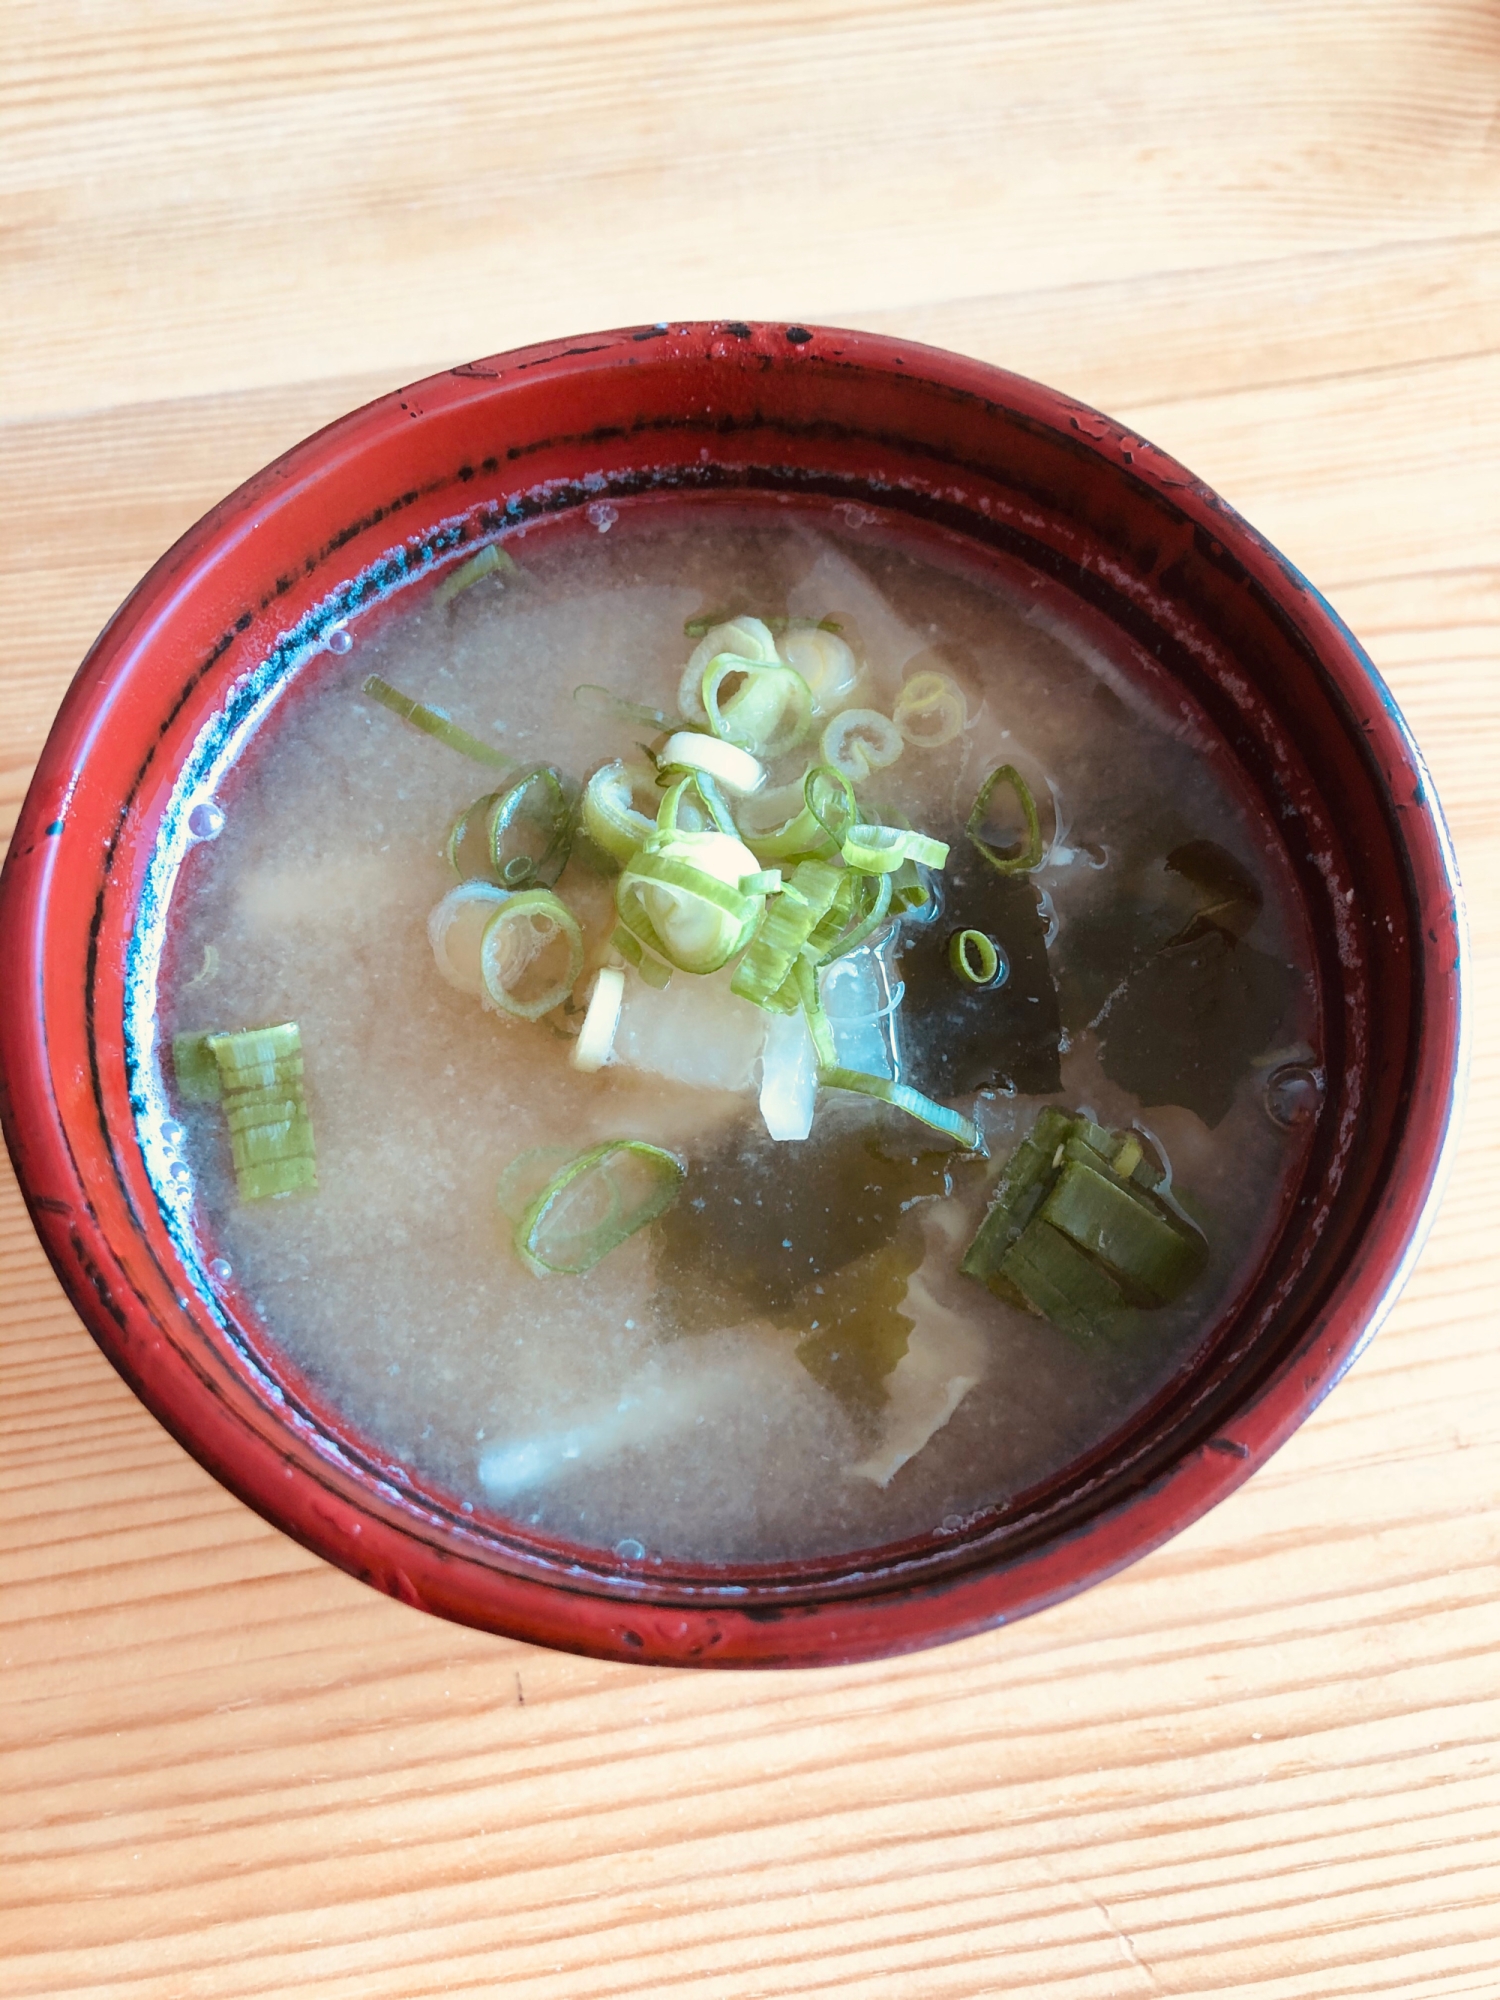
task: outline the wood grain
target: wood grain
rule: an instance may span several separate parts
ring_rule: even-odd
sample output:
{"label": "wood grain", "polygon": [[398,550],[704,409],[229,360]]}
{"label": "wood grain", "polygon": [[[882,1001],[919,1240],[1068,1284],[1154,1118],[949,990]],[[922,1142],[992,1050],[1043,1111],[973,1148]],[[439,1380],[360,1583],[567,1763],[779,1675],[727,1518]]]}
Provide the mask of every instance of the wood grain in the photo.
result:
{"label": "wood grain", "polygon": [[679,313],[782,315],[888,329],[981,353],[1109,408],[1208,478],[1327,590],[1387,674],[1432,764],[1461,855],[1476,947],[1476,1056],[1464,1142],[1432,1241],[1383,1335],[1280,1457],[1209,1518],[1110,1584],[1013,1629],[882,1667],[743,1679],[611,1668],[443,1627],[326,1569],[227,1497],[153,1425],[86,1340],[41,1257],[11,1180],[0,1186],[0,1952],[5,1994],[117,2000],[424,2000],[425,1996],[1079,2000],[1493,2000],[1500,1991],[1500,1273],[1492,1211],[1500,1161],[1500,29],[1483,0],[1143,0],[771,1],[540,0],[526,9],[173,0],[5,0],[0,95],[0,831],[8,832],[53,709],[91,637],[146,565],[209,504],[300,434],[423,369],[555,332]]}

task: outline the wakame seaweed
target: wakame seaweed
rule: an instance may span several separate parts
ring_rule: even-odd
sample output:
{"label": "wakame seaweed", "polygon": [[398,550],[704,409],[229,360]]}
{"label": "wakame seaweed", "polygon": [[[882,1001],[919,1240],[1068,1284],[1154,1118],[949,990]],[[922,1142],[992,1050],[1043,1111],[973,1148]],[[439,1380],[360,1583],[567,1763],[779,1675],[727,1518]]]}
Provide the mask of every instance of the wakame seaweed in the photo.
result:
{"label": "wakame seaweed", "polygon": [[1070,919],[1063,1001],[1069,1028],[1096,1032],[1103,1072],[1146,1105],[1179,1104],[1213,1127],[1224,1118],[1254,1057],[1271,1045],[1295,994],[1295,974],[1289,965],[1246,941],[1264,901],[1259,887],[1236,857],[1209,839],[1187,839],[1160,853],[1134,861],[1122,855],[1109,902]]}
{"label": "wakame seaweed", "polygon": [[[926,1094],[944,1101],[994,1087],[1044,1097],[1061,1089],[1059,1001],[1047,950],[1047,923],[1037,891],[1024,876],[1000,876],[964,839],[956,837],[938,888],[939,910],[933,918],[900,938],[900,976],[907,987],[901,1017],[916,1026],[903,1043],[903,1075]],[[988,936],[1003,955],[1006,976],[994,985],[976,987],[956,977],[949,957],[954,937],[972,928]]]}

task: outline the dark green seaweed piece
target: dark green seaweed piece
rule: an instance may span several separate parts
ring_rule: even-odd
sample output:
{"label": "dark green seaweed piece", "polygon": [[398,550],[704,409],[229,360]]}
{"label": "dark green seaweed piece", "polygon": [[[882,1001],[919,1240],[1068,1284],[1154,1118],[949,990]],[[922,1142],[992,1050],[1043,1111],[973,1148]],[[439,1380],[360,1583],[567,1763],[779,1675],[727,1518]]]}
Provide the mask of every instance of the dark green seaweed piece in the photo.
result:
{"label": "dark green seaweed piece", "polygon": [[712,1152],[691,1161],[684,1198],[655,1224],[661,1304],[674,1322],[690,1332],[709,1331],[760,1318],[800,1335],[796,1358],[862,1423],[886,1401],[885,1380],[905,1352],[911,1321],[902,1310],[907,1281],[926,1251],[914,1200],[944,1195],[954,1174],[979,1171],[965,1154],[926,1145],[903,1118],[868,1113],[855,1119],[820,1124],[813,1137],[795,1146],[771,1141],[757,1122],[743,1124]]}
{"label": "dark green seaweed piece", "polygon": [[1116,855],[1108,889],[1095,908],[1070,917],[1058,975],[1065,1019],[1074,1033],[1088,1028],[1098,1033],[1103,1072],[1148,1105],[1180,1104],[1213,1126],[1224,1117],[1253,1058],[1274,1040],[1295,991],[1292,967],[1246,941],[1264,900],[1260,888],[1237,858],[1212,840],[1190,839],[1176,842],[1164,856]]}
{"label": "dark green seaweed piece", "polygon": [[1210,1126],[1217,1125],[1230,1109],[1238,1082],[1248,1071],[1253,1058],[1273,1041],[1295,991],[1295,974],[1289,965],[1212,927],[1192,941],[1169,945],[1135,969],[1097,1020],[1104,1073],[1148,1106],[1170,1103],[1188,1108]]}
{"label": "dark green seaweed piece", "polygon": [[[934,920],[902,937],[900,973],[907,989],[901,1015],[905,1030],[903,1076],[926,1094],[947,1103],[996,1086],[1039,1097],[1061,1089],[1059,1005],[1046,945],[1047,926],[1037,892],[1025,878],[999,875],[965,840],[953,839],[949,864],[937,880],[942,909]],[[993,939],[1009,969],[1003,982],[980,989],[955,980],[948,952],[954,935],[975,928]]]}
{"label": "dark green seaweed piece", "polygon": [[1157,1193],[1162,1174],[1134,1134],[1109,1131],[1083,1116],[1045,1108],[1004,1167],[990,1207],[960,1267],[1007,1301],[1042,1315],[1075,1337],[1090,1338],[1109,1332],[1116,1315],[1128,1308],[1167,1305],[1185,1292],[1202,1270],[1208,1248],[1200,1232]]}

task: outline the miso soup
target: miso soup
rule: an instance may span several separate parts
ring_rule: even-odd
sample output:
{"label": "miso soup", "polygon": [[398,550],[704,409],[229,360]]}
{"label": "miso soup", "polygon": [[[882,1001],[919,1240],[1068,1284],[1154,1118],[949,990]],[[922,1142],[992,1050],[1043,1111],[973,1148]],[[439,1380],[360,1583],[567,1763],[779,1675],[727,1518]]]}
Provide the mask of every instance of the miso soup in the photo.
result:
{"label": "miso soup", "polygon": [[156,1005],[176,1181],[208,1268],[374,1452],[466,1509],[639,1563],[785,1562],[959,1529],[1098,1448],[1181,1369],[1256,1271],[1322,1099],[1316,992],[1276,837],[1235,782],[1229,754],[1187,702],[1078,636],[1049,591],[955,541],[868,510],[704,500],[608,505],[468,550],[342,629],[291,678],[200,815],[172,895]]}

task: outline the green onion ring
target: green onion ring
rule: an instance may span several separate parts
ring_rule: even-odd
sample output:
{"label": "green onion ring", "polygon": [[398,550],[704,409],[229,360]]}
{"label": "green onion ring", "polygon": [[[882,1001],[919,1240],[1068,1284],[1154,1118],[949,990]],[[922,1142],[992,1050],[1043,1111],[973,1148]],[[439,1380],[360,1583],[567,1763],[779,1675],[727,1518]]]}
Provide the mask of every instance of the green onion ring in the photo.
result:
{"label": "green onion ring", "polygon": [[999,953],[992,939],[977,929],[969,928],[954,933],[949,943],[948,954],[951,966],[957,976],[966,983],[977,988],[989,987],[996,982],[999,970]]}
{"label": "green onion ring", "polygon": [[[1044,851],[1038,810],[1032,792],[1014,765],[1004,764],[992,771],[981,785],[965,825],[965,832],[972,845],[1002,876],[1026,873],[1039,866]],[[1010,786],[1021,808],[1025,822],[1025,841],[1015,854],[1004,854],[983,839],[981,832],[993,793],[1001,785]]]}
{"label": "green onion ring", "polygon": [[[589,1270],[634,1233],[661,1215],[676,1200],[686,1176],[686,1166],[675,1154],[645,1142],[616,1140],[592,1147],[559,1170],[527,1206],[515,1228],[512,1242],[521,1261],[537,1276],[577,1275]],[[565,1196],[601,1179],[611,1200],[607,1215],[582,1232],[567,1232],[565,1207],[558,1209]],[[627,1208],[610,1167],[625,1164],[627,1159],[647,1169],[648,1187]]]}
{"label": "green onion ring", "polygon": [[[510,896],[486,925],[481,946],[481,974],[486,997],[495,1007],[515,1017],[535,1021],[568,998],[583,968],[584,950],[581,929],[569,909],[549,889],[535,889]],[[565,975],[532,1001],[519,1001],[503,980],[501,958],[506,933],[524,923],[532,928],[531,947],[515,974],[518,978],[557,934],[563,935],[568,947],[568,967]],[[552,926],[545,935],[538,935],[538,919]]]}

